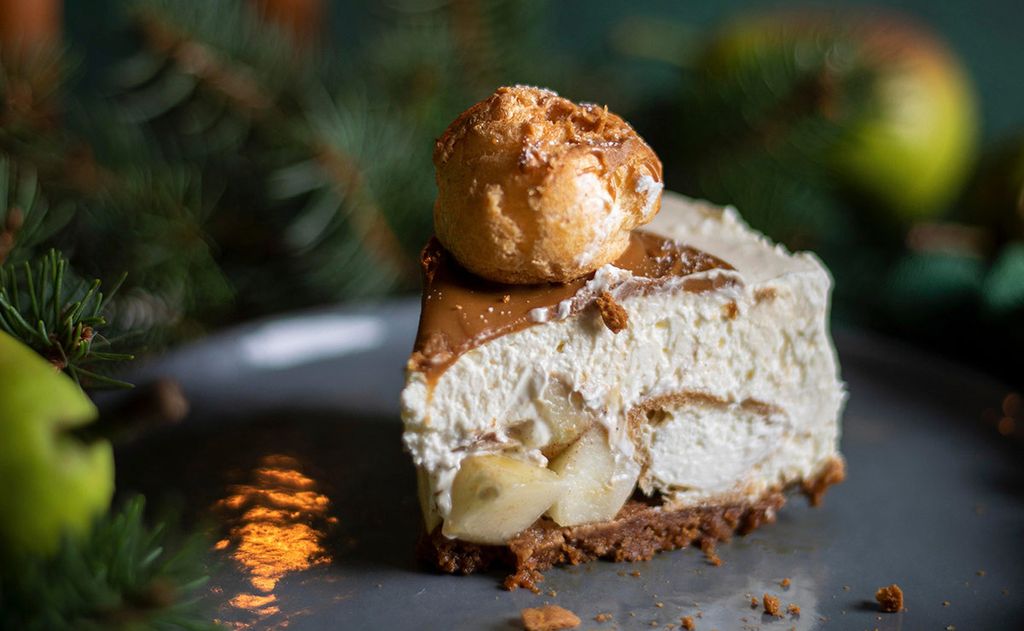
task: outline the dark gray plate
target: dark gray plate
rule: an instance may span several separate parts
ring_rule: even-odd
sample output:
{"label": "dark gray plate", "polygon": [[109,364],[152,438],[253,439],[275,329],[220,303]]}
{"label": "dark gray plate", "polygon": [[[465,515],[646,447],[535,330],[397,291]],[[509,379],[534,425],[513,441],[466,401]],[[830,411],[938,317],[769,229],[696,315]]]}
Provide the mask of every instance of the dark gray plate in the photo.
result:
{"label": "dark gray plate", "polygon": [[[698,629],[947,629],[1019,629],[1024,619],[1024,482],[1021,441],[996,431],[1000,417],[1016,414],[1017,400],[1007,389],[965,369],[862,334],[837,335],[844,375],[851,391],[842,446],[849,463],[849,480],[829,492],[823,507],[811,510],[796,496],[773,524],[719,548],[724,565],[712,568],[695,549],[661,554],[651,562],[634,564],[595,563],[547,572],[542,595],[500,590],[501,574],[445,577],[416,566],[413,550],[419,526],[412,468],[400,447],[397,400],[416,322],[417,304],[403,302],[316,312],[242,327],[171,354],[144,368],[138,380],[169,374],[183,383],[194,409],[186,423],[148,436],[118,453],[119,488],[147,492],[152,502],[179,501],[190,521],[213,527],[224,562],[208,592],[218,618],[240,629],[517,629],[520,608],[553,602],[578,612],[585,628],[665,628],[686,615],[697,616]],[[767,592],[800,606],[800,616],[775,620],[750,607],[750,598]],[[907,612],[878,614],[873,597],[876,587],[896,582],[905,590]],[[598,613],[611,613],[611,622],[593,621]]]}

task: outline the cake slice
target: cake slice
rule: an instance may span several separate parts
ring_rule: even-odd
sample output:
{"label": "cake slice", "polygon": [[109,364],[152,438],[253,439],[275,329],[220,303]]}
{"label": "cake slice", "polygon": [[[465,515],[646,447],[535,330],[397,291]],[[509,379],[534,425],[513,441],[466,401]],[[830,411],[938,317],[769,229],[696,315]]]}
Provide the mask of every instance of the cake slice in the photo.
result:
{"label": "cake slice", "polygon": [[[837,449],[844,392],[828,330],[830,275],[813,254],[792,254],[748,228],[732,208],[721,208],[667,193],[643,229],[626,229],[623,249],[591,272],[559,282],[506,283],[470,271],[436,238],[423,250],[424,292],[419,330],[402,397],[405,445],[416,464],[425,531],[420,554],[443,571],[469,573],[498,563],[511,568],[507,586],[533,587],[540,571],[553,565],[604,558],[618,561],[648,559],[656,552],[696,543],[705,546],[773,520],[787,490],[799,487],[816,505],[826,487],[843,479],[844,463]],[[653,179],[660,197],[660,162],[654,174],[644,161],[624,176],[626,190],[648,197]],[[549,269],[532,260],[530,269]]]}

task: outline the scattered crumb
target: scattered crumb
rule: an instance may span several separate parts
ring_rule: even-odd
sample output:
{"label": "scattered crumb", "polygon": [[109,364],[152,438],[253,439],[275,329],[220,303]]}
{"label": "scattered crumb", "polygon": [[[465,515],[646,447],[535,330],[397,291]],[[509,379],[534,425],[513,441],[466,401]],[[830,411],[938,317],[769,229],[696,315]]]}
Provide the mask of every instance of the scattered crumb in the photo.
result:
{"label": "scattered crumb", "polygon": [[502,303],[507,304],[509,303],[511,298],[510,294],[504,294],[501,299]]}
{"label": "scattered crumb", "polygon": [[700,545],[701,550],[704,554],[709,564],[717,567],[722,565],[722,560],[717,554],[715,542],[710,539],[702,539]]}
{"label": "scattered crumb", "polygon": [[942,602],[942,606],[947,607],[949,607],[951,603],[950,602],[949,600],[945,600]]}
{"label": "scattered crumb", "polygon": [[600,613],[595,616],[594,620],[600,623],[610,621],[613,617],[611,613],[604,612],[606,613]]}
{"label": "scattered crumb", "polygon": [[663,608],[664,607],[664,603],[662,602],[657,602],[656,604],[655,602],[655,607],[659,608]]}
{"label": "scattered crumb", "polygon": [[597,297],[596,304],[603,322],[608,329],[613,333],[617,334],[628,327],[628,315],[624,308],[616,302],[610,293],[606,291],[602,291]]}
{"label": "scattered crumb", "polygon": [[893,584],[889,586],[879,588],[876,592],[875,597],[879,604],[880,610],[887,613],[895,613],[903,610],[904,604],[904,599],[902,590],[898,585]]}
{"label": "scattered crumb", "polygon": [[794,616],[799,616],[801,612],[801,608],[796,603],[790,603],[787,607],[787,613]]}
{"label": "scattered crumb", "polygon": [[557,597],[558,592],[557,591],[553,589],[549,589],[547,593],[551,598]]}
{"label": "scattered crumb", "polygon": [[651,621],[649,624],[649,626],[653,627],[657,627],[659,623],[656,621]]}
{"label": "scattered crumb", "polygon": [[946,631],[956,631],[956,627],[954,625],[950,624],[951,625],[947,625],[945,628]]}
{"label": "scattered crumb", "polygon": [[637,578],[641,576],[641,574],[639,570],[635,570],[631,572],[630,571],[630,576],[634,577],[638,577]]}
{"label": "scattered crumb", "polygon": [[763,596],[763,605],[765,613],[774,617],[782,617],[782,614],[780,610],[780,602],[778,597],[765,593]]}
{"label": "scattered crumb", "polygon": [[693,618],[694,617],[688,616],[682,618],[681,622],[682,628],[688,631],[693,631],[697,628]]}
{"label": "scattered crumb", "polygon": [[780,586],[784,588],[789,588],[791,584],[791,579],[789,578],[783,578],[780,582]]}
{"label": "scattered crumb", "polygon": [[617,575],[621,577],[625,577],[627,573],[623,570],[619,570],[618,572],[617,570]]}
{"label": "scattered crumb", "polygon": [[1005,588],[1001,590],[1002,595],[1004,596],[1008,596],[1009,594],[1010,593],[1008,588]]}
{"label": "scattered crumb", "polygon": [[980,577],[984,577],[986,575],[986,571],[982,569],[976,572],[976,575]]}
{"label": "scattered crumb", "polygon": [[760,604],[757,598],[752,596],[751,597],[750,604],[751,608],[756,609],[759,605]]}
{"label": "scattered crumb", "polygon": [[845,585],[842,587],[843,591],[850,591],[851,589],[849,585]]}
{"label": "scattered crumb", "polygon": [[580,618],[571,611],[556,605],[547,605],[537,608],[526,608],[520,611],[525,631],[555,631],[577,627],[581,622]]}

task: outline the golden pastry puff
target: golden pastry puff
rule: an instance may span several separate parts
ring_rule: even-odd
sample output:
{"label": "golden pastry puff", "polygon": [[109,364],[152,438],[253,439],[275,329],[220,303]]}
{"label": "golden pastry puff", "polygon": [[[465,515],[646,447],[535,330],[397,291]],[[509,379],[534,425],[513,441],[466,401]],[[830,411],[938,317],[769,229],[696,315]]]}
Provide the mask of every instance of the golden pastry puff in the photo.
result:
{"label": "golden pastry puff", "polygon": [[593,104],[576,104],[546,89],[518,86],[499,88],[493,95],[469,108],[452,123],[437,142],[434,151],[438,195],[434,209],[435,232],[442,245],[469,271],[496,282],[519,284],[570,281],[617,259],[628,246],[630,231],[649,222],[659,210],[662,187],[662,165],[654,152],[621,117]]}

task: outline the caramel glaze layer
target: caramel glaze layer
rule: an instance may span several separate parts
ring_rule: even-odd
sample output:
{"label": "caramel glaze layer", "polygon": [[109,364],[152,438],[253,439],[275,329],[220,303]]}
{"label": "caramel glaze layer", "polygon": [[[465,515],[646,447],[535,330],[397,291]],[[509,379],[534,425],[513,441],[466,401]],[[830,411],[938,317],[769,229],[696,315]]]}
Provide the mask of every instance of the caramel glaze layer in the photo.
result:
{"label": "caramel glaze layer", "polygon": [[[563,284],[509,285],[485,280],[463,269],[435,238],[422,251],[421,262],[425,279],[419,328],[408,369],[424,372],[432,382],[462,354],[492,339],[540,323],[530,318],[530,311],[539,308],[550,308],[577,295],[594,274]],[[612,265],[632,272],[636,280],[631,282],[629,293],[646,292],[662,284],[665,279],[683,277],[714,269],[733,270],[729,264],[704,252],[649,232],[635,231],[626,252]],[[714,290],[735,281],[731,277],[705,276],[686,280],[682,284],[682,290],[696,293]],[[586,300],[575,300],[572,305],[573,314],[594,303],[594,296]]]}

